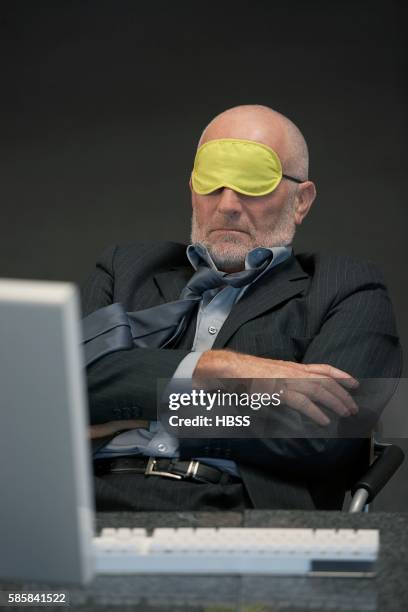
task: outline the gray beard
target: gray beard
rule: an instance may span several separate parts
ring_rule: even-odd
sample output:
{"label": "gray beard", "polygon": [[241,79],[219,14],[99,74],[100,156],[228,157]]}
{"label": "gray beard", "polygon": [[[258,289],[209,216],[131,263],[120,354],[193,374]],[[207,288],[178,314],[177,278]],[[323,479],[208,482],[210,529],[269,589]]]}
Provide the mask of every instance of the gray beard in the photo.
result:
{"label": "gray beard", "polygon": [[258,232],[251,247],[242,244],[235,236],[225,237],[222,242],[214,243],[207,239],[204,232],[198,226],[194,209],[192,217],[191,243],[201,243],[206,247],[218,269],[226,272],[234,270],[243,270],[245,267],[245,257],[253,248],[262,247],[270,248],[280,246],[289,246],[293,241],[296,229],[296,225],[294,221],[293,207],[293,203],[289,202],[287,207],[283,210],[274,228],[269,232]]}

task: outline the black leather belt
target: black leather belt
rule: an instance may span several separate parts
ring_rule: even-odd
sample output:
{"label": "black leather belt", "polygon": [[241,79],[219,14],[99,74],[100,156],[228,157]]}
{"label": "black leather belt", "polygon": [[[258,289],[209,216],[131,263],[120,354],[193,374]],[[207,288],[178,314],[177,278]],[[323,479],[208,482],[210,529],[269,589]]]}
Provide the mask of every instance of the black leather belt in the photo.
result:
{"label": "black leather belt", "polygon": [[110,473],[138,473],[147,476],[158,476],[180,480],[190,480],[195,482],[219,484],[223,484],[235,482],[241,482],[240,478],[230,475],[215,467],[209,466],[194,460],[188,461],[179,461],[172,459],[161,459],[153,457],[129,457],[107,458],[95,459],[93,463],[95,475],[100,475]]}

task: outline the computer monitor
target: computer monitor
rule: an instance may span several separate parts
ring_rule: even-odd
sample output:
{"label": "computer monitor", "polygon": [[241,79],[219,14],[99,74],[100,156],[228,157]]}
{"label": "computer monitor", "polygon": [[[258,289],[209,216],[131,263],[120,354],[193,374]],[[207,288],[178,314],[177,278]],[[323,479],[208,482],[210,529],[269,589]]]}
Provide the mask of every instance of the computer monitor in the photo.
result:
{"label": "computer monitor", "polygon": [[7,579],[76,583],[87,582],[93,575],[92,537],[94,515],[89,444],[87,440],[87,405],[80,340],[78,294],[74,285],[67,283],[0,279],[0,469],[1,493],[0,516],[0,578]]}

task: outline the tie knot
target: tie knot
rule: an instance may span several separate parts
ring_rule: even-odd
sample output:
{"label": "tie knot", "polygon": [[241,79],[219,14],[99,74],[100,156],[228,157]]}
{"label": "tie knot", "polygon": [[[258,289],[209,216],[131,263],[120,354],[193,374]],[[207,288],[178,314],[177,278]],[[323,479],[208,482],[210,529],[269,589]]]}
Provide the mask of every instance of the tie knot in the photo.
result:
{"label": "tie knot", "polygon": [[227,285],[237,288],[243,287],[253,282],[266,268],[269,264],[271,260],[267,259],[262,265],[256,268],[233,273],[222,272],[206,266],[199,266],[197,270],[185,287],[181,295],[181,299],[185,299],[202,296],[205,291]]}

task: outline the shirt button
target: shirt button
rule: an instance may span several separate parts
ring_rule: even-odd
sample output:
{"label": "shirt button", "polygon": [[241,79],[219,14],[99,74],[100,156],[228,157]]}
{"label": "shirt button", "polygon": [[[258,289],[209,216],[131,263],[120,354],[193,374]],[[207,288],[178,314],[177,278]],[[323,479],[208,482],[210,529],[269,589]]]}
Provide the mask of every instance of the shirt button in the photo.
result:
{"label": "shirt button", "polygon": [[159,444],[158,444],[157,448],[159,452],[165,452],[167,450],[167,446],[166,448],[165,444],[161,443]]}
{"label": "shirt button", "polygon": [[211,326],[209,327],[208,328],[208,332],[212,335],[216,334],[218,330],[216,330],[218,329],[212,326]]}

